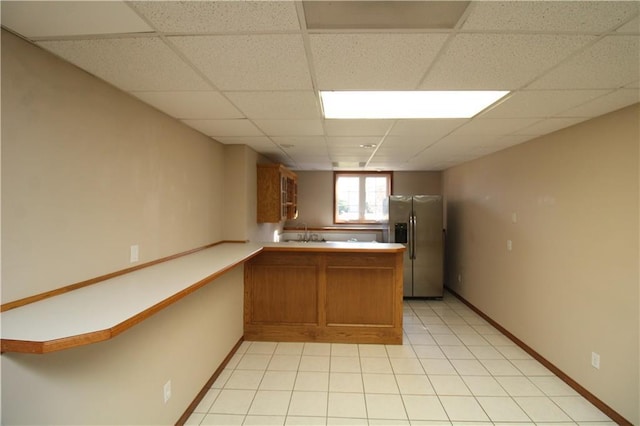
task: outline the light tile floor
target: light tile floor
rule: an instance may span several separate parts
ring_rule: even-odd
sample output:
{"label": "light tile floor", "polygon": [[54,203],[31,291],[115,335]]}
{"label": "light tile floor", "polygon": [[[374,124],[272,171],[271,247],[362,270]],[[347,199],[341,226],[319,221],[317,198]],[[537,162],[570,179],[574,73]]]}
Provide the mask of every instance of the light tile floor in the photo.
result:
{"label": "light tile floor", "polygon": [[525,352],[449,293],[441,300],[413,300],[404,302],[404,345],[381,345],[263,342],[244,342],[186,424],[193,425],[414,425],[544,424],[615,425],[611,420]]}

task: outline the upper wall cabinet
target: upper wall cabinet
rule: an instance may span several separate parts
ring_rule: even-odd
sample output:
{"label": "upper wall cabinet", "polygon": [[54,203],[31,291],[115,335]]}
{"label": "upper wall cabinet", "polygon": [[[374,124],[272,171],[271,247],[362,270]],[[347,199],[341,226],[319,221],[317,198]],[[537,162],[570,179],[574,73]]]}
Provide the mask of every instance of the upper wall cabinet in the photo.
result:
{"label": "upper wall cabinet", "polygon": [[258,164],[257,169],[257,223],[277,223],[281,221],[295,219],[297,216],[297,175],[293,172],[280,164]]}

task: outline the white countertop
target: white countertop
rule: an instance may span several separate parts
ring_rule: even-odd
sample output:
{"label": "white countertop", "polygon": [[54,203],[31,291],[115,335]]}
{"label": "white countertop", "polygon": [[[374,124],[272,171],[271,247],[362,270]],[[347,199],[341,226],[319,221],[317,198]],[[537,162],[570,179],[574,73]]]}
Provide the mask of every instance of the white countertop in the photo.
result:
{"label": "white countertop", "polygon": [[3,312],[1,316],[1,339],[5,339],[35,342],[45,342],[110,329],[183,291],[205,279],[240,263],[262,250],[262,244],[225,243],[190,254],[52,297]]}

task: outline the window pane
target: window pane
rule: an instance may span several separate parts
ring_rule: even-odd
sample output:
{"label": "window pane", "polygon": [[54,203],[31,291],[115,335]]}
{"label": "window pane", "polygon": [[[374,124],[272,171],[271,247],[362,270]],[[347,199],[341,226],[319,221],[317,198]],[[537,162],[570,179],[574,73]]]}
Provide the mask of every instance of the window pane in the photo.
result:
{"label": "window pane", "polygon": [[336,223],[380,223],[388,220],[388,212],[386,208],[386,199],[390,193],[392,173],[384,173],[366,172],[362,173],[344,172],[346,173],[335,173],[335,208],[334,219]]}
{"label": "window pane", "polygon": [[338,215],[337,213],[338,220],[345,221],[357,221],[359,218],[359,179],[357,176],[353,177],[340,176],[337,180],[336,185],[336,196]]}
{"label": "window pane", "polygon": [[364,219],[370,221],[382,221],[387,219],[384,209],[384,202],[388,194],[388,180],[386,176],[377,177],[370,177],[365,178],[366,207],[364,213]]}

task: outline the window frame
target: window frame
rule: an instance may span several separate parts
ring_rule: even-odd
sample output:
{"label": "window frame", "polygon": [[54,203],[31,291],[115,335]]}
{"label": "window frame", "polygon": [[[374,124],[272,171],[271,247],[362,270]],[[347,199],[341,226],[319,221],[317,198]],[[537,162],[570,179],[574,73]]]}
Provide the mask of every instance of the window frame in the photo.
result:
{"label": "window frame", "polygon": [[[374,220],[364,220],[363,210],[364,204],[360,208],[358,220],[339,220],[338,216],[337,205],[338,198],[337,193],[337,181],[340,176],[354,176],[363,179],[366,177],[372,177],[386,176],[388,179],[388,195],[391,195],[393,190],[393,171],[334,171],[333,176],[333,222],[337,225],[347,225],[352,224],[359,225],[374,224],[374,225],[386,223],[386,220],[382,220],[378,221]],[[364,194],[360,194],[360,200],[366,199],[366,191]]]}

